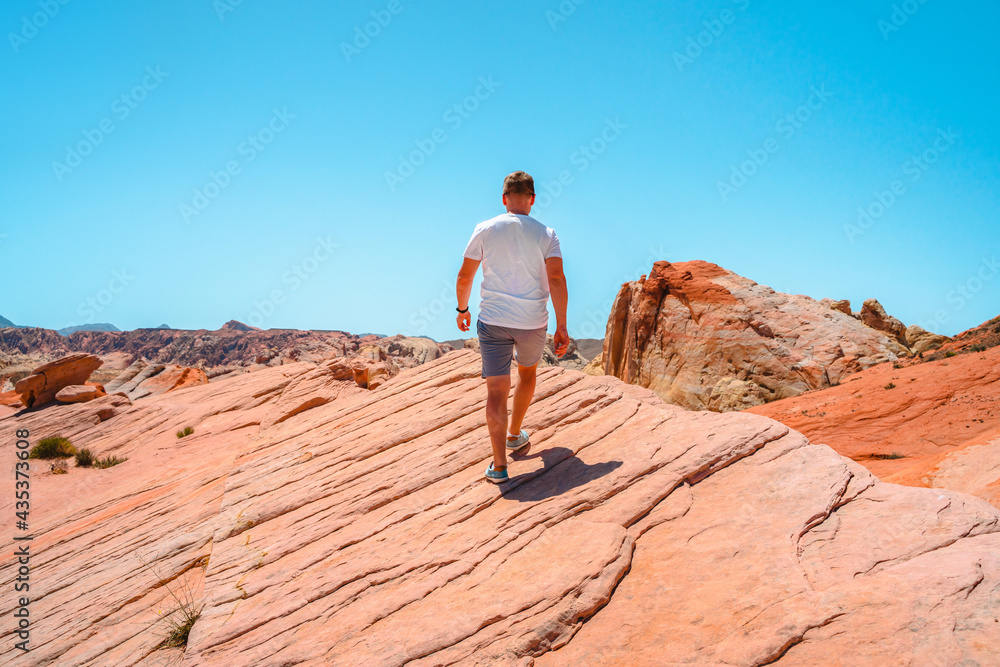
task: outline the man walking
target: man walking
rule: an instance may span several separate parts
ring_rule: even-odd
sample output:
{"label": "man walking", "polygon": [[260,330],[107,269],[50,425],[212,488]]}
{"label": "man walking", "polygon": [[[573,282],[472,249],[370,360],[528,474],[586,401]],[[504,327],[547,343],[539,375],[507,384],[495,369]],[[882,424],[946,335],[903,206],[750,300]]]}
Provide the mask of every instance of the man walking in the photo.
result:
{"label": "man walking", "polygon": [[[481,262],[483,266],[480,311],[476,322],[482,361],[482,376],[487,382],[486,416],[494,458],[484,474],[494,484],[508,481],[506,451],[518,451],[529,444],[529,434],[520,428],[534,393],[537,367],[545,345],[548,320],[547,301],[551,297],[557,320],[554,342],[557,357],[566,353],[569,340],[566,322],[568,295],[559,242],[554,231],[528,215],[536,197],[532,177],[521,170],[507,176],[504,182],[502,200],[507,212],[477,225],[464,253],[464,261],[457,278],[457,323],[460,331],[469,331],[471,321],[468,305],[475,276]],[[512,351],[516,353],[518,379],[508,428],[507,404],[511,386],[510,373]]]}

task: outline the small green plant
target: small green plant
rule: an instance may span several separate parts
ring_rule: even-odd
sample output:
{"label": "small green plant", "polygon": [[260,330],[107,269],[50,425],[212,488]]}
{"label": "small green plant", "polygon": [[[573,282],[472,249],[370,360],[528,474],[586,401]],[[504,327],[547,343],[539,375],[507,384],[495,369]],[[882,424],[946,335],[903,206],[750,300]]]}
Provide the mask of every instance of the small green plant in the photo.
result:
{"label": "small green plant", "polygon": [[[157,622],[163,622],[166,626],[166,633],[162,640],[156,647],[158,649],[163,648],[186,647],[191,629],[200,616],[201,606],[197,604],[189,587],[183,587],[181,598],[167,585],[167,581],[158,575],[149,564],[144,561],[140,555],[140,560],[145,567],[151,571],[158,580],[158,584],[164,587],[178,605],[165,615],[160,611],[161,617]],[[207,567],[207,559],[203,557],[196,562],[195,566]]]}
{"label": "small green plant", "polygon": [[980,344],[976,344],[971,347],[971,351],[974,352],[983,352],[987,349],[985,345]]}
{"label": "small green plant", "polygon": [[194,429],[190,426],[188,426],[183,429],[176,432],[176,438],[181,438],[185,437],[194,433]]}
{"label": "small green plant", "polygon": [[91,467],[94,463],[95,457],[89,448],[82,448],[75,454],[76,463],[77,467]]}
{"label": "small green plant", "polygon": [[29,458],[43,459],[62,458],[70,457],[75,455],[77,450],[71,443],[69,439],[59,436],[54,436],[41,439],[29,452]]}
{"label": "small green plant", "polygon": [[885,460],[890,460],[904,458],[906,456],[898,452],[893,452],[890,454],[872,454],[871,457],[872,459]]}
{"label": "small green plant", "polygon": [[95,459],[92,464],[94,468],[102,469],[111,467],[127,461],[127,457],[122,457],[120,458],[114,455],[109,455],[102,458]]}
{"label": "small green plant", "polygon": [[897,386],[892,382],[890,382],[884,386],[884,389],[888,390],[893,389]]}
{"label": "small green plant", "polygon": [[948,350],[945,355],[946,359],[951,357],[956,356],[956,352],[952,350]]}

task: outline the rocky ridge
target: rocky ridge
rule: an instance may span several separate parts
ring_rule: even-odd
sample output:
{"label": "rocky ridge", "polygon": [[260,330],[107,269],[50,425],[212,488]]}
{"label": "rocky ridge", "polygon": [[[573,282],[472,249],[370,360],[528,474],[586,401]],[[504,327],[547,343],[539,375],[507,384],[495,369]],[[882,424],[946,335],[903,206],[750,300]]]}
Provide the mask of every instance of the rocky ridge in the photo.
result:
{"label": "rocky ridge", "polygon": [[595,360],[587,372],[611,374],[627,382],[650,388],[668,402],[689,409],[723,411],[740,410],[836,384],[854,373],[877,364],[909,356],[948,339],[912,327],[908,330],[898,319],[890,317],[876,300],[868,299],[859,313],[852,313],[849,301],[815,300],[806,296],[785,294],[704,261],[675,263],[655,262],[649,275],[622,285],[612,307],[600,361]]}

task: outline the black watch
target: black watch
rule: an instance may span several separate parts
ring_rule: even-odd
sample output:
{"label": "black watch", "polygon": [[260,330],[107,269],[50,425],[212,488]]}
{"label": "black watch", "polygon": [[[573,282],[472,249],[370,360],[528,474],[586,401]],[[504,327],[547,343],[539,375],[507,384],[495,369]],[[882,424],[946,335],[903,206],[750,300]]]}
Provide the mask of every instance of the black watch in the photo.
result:
{"label": "black watch", "polygon": [[467,308],[463,310],[456,307],[456,310],[460,313],[465,313],[469,312],[469,308],[467,306]]}

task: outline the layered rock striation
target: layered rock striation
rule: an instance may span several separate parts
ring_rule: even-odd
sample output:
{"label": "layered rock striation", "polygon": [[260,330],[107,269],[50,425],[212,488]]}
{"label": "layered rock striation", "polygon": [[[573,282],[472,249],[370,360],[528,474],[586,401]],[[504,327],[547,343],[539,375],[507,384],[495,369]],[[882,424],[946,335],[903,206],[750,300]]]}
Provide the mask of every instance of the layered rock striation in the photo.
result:
{"label": "layered rock striation", "polygon": [[[32,658],[37,664],[328,665],[502,665],[827,664],[831,655],[850,665],[996,663],[1000,639],[1000,511],[977,498],[953,491],[909,488],[881,482],[863,467],[771,419],[746,413],[689,412],[663,403],[651,390],[554,366],[539,370],[535,402],[525,424],[534,444],[510,464],[511,481],[498,487],[481,478],[490,452],[484,414],[486,391],[476,353],[461,349],[410,369],[365,392],[333,366],[292,363],[116,405],[102,422],[93,411],[120,395],[0,419],[0,455],[13,457],[14,429],[30,429],[33,439],[61,431],[79,446],[128,458],[119,466],[52,476],[32,462]],[[185,648],[158,648],[167,630],[163,617],[179,617],[173,592],[199,612]],[[0,649],[0,665],[25,659],[8,641]],[[11,619],[13,596],[0,597],[0,614]],[[1,495],[0,512],[13,513],[12,494]],[[191,425],[193,434],[178,440],[173,432]],[[14,573],[6,568],[0,585],[10,587]]]}

